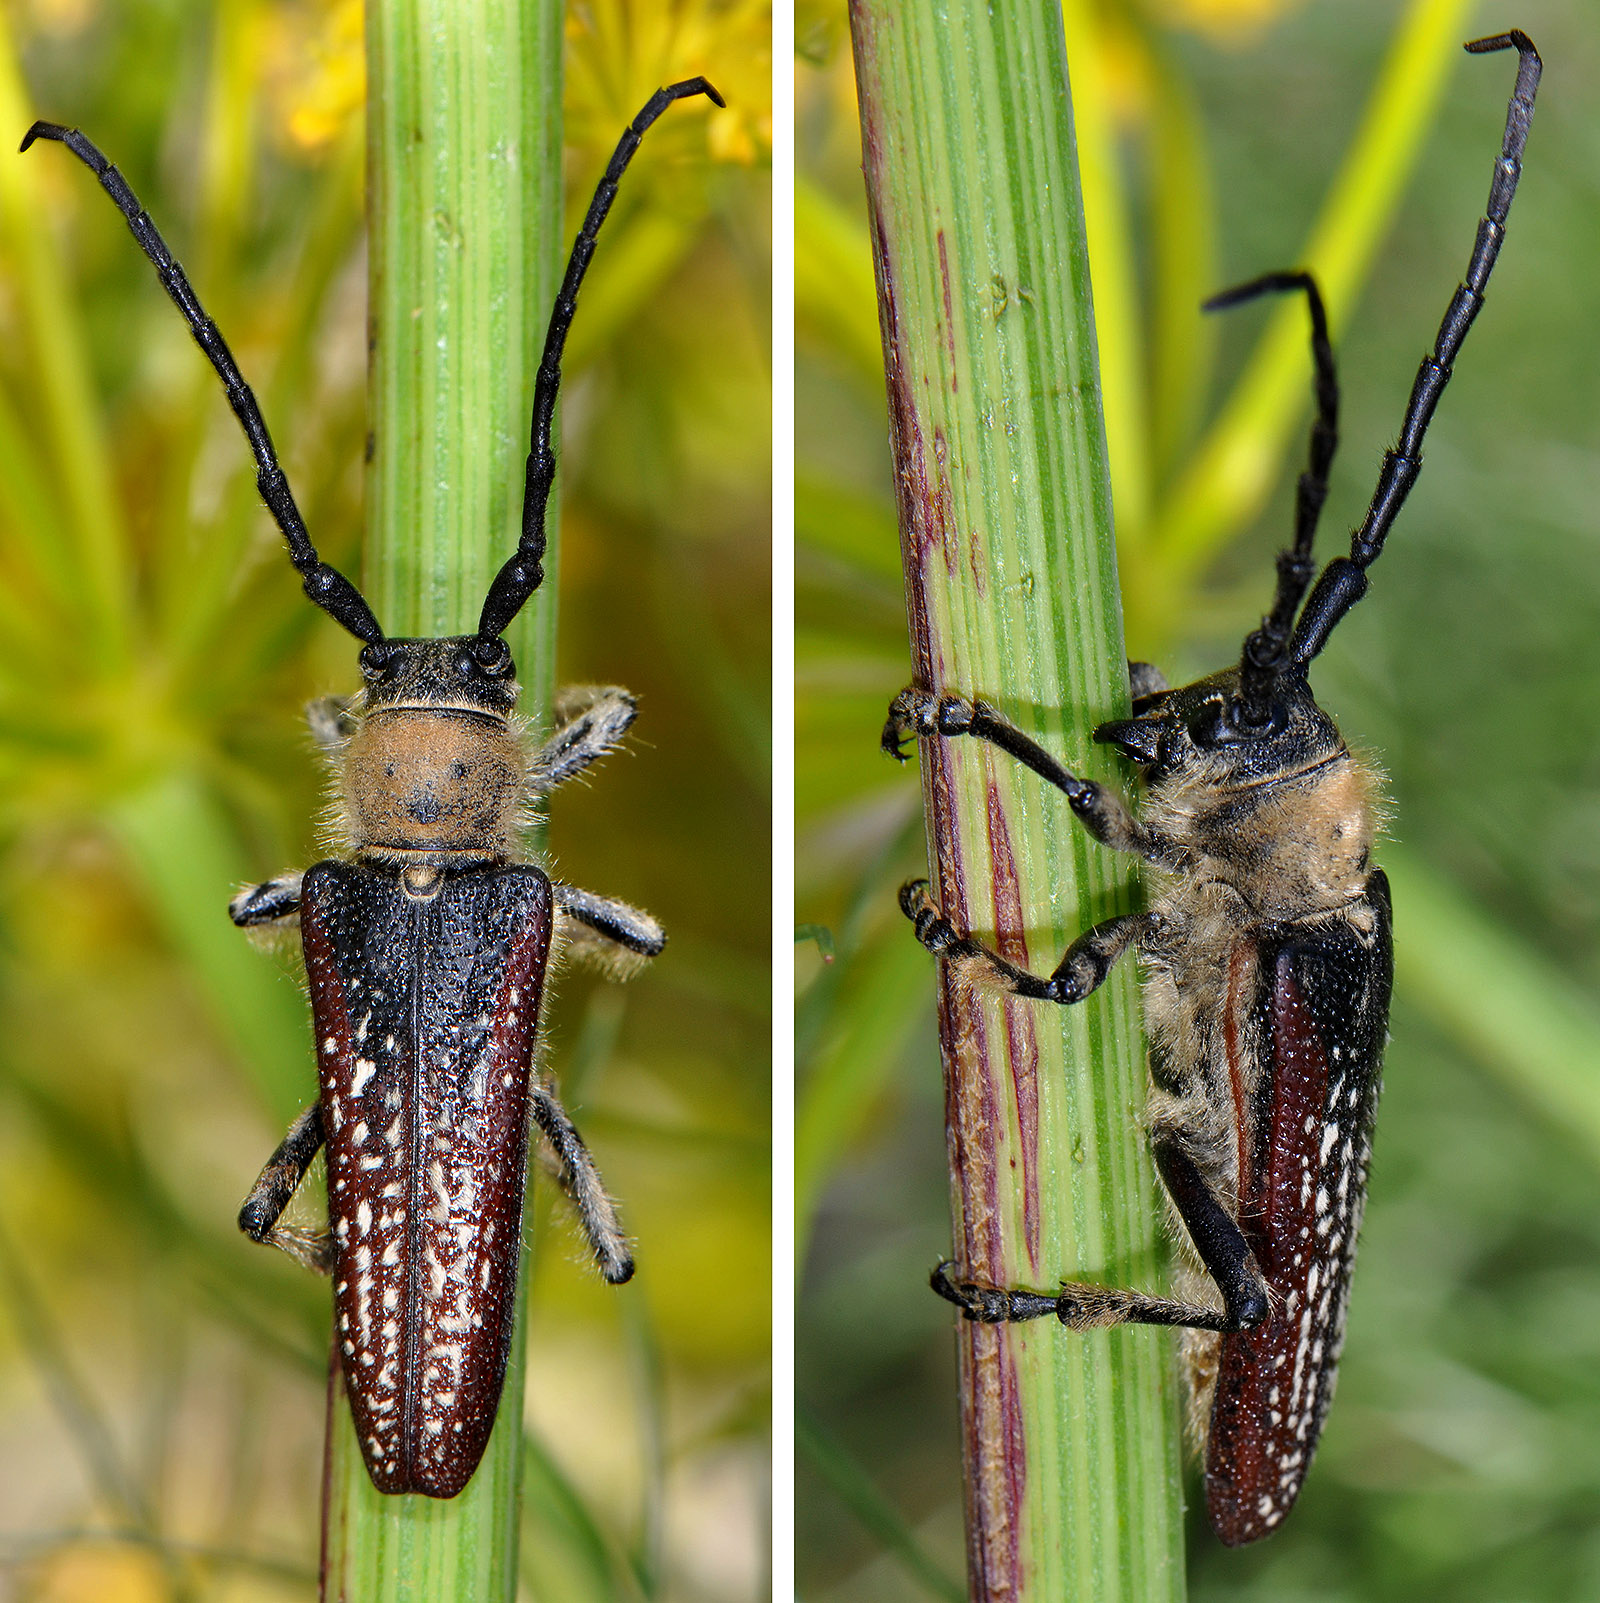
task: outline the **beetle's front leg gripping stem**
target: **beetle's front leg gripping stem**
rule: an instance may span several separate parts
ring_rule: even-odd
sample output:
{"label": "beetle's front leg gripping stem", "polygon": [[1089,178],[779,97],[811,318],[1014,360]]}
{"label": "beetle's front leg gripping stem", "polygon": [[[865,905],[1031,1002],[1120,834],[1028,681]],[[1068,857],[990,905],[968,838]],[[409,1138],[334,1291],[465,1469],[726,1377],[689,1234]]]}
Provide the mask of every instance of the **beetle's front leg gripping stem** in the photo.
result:
{"label": "beetle's front leg gripping stem", "polygon": [[1113,790],[1072,774],[1054,757],[985,702],[909,686],[893,700],[880,740],[884,753],[905,761],[904,741],[909,737],[934,738],[969,735],[999,747],[1065,795],[1074,813],[1095,838],[1115,850],[1130,852],[1154,860],[1164,860],[1167,854],[1164,843],[1143,827]]}
{"label": "beetle's front leg gripping stem", "polygon": [[909,737],[932,738],[970,735],[1001,747],[1073,800],[1085,790],[1097,788],[1071,774],[1053,756],[986,703],[951,694],[940,694],[910,685],[894,698],[879,742],[884,752],[900,761],[906,760],[905,742]]}

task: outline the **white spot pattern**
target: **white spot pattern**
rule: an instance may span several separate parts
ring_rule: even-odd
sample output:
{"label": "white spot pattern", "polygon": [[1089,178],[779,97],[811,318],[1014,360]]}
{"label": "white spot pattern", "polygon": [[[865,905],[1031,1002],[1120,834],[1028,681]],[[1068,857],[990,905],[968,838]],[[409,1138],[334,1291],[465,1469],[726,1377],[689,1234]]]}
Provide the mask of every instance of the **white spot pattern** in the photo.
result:
{"label": "white spot pattern", "polygon": [[[358,990],[323,964],[321,987],[307,936],[308,964],[321,1039],[332,1044],[322,1063],[325,1108],[329,1114],[329,1188],[349,1198],[335,1217],[340,1350],[348,1363],[360,1432],[375,1479],[433,1489],[471,1471],[493,1415],[504,1363],[504,1331],[514,1287],[527,1107],[520,1093],[504,1098],[527,1072],[532,1030],[508,1028],[504,1012],[496,1015],[499,1046],[487,1052],[477,1009],[423,1021],[422,1053],[411,1053],[399,998],[374,980],[360,1009],[351,1004],[345,1017],[361,1016],[353,1037],[335,1009],[340,988],[349,1003]],[[542,966],[518,996],[527,1027],[535,1019]],[[349,1130],[334,1129],[340,1095],[365,1099]],[[541,947],[548,934],[548,889],[542,926],[512,925],[517,938]],[[302,928],[330,916],[308,895]]]}

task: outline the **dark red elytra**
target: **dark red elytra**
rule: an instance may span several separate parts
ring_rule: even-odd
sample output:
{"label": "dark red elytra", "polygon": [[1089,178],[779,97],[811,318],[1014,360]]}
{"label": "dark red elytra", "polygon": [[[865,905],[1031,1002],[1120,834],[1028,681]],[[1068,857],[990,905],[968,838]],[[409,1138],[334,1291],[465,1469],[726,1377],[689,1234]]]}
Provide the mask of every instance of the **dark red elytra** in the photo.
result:
{"label": "dark red elytra", "polygon": [[520,1249],[531,1057],[552,928],[551,885],[537,868],[491,869],[452,875],[432,900],[414,900],[388,874],[341,862],[324,862],[305,873],[302,894],[302,936],[315,1023],[333,1227],[336,1338],[362,1454],[378,1490],[453,1497],[475,1472],[492,1428],[508,1357]]}
{"label": "dark red elytra", "polygon": [[1257,1132],[1241,1181],[1240,1225],[1272,1294],[1270,1316],[1259,1327],[1222,1336],[1205,1463],[1208,1515],[1221,1541],[1234,1546],[1257,1540],[1278,1526],[1297,1497],[1318,1440],[1336,1379],[1367,1174],[1392,973],[1391,915],[1386,878],[1375,872],[1367,884],[1375,927],[1362,933],[1341,925],[1319,932],[1319,939],[1261,950],[1261,996],[1254,1021],[1272,1062],[1261,1107],[1238,1109],[1240,1130]]}

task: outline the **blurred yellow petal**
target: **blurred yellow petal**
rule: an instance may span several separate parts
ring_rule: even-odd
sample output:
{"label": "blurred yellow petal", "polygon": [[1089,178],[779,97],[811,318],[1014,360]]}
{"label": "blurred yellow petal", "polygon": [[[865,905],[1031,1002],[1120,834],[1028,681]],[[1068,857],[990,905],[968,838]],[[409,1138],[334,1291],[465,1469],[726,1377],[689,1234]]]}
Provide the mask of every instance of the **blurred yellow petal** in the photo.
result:
{"label": "blurred yellow petal", "polygon": [[771,12],[767,0],[687,0],[675,5],[642,0],[597,0],[568,14],[566,103],[568,143],[596,162],[613,146],[617,132],[656,87],[699,74],[709,78],[727,102],[726,110],[713,110],[671,137],[694,143],[710,161],[750,166],[769,157],[771,144]]}
{"label": "blurred yellow petal", "polygon": [[41,33],[58,37],[70,37],[82,32],[94,21],[98,11],[96,0],[30,0],[18,21],[25,27],[29,27]]}
{"label": "blurred yellow petal", "polygon": [[147,1551],[129,1547],[67,1549],[48,1564],[37,1590],[30,1594],[41,1603],[159,1603],[170,1595],[168,1581],[163,1576],[159,1562]]}
{"label": "blurred yellow petal", "polygon": [[1153,10],[1164,22],[1208,35],[1224,42],[1239,43],[1258,33],[1288,12],[1299,7],[1303,0],[1158,0]]}
{"label": "blurred yellow petal", "polygon": [[366,91],[362,0],[338,0],[329,8],[294,5],[276,12],[262,60],[261,75],[273,112],[272,123],[281,143],[290,152],[314,157],[334,141],[351,117],[363,110]]}

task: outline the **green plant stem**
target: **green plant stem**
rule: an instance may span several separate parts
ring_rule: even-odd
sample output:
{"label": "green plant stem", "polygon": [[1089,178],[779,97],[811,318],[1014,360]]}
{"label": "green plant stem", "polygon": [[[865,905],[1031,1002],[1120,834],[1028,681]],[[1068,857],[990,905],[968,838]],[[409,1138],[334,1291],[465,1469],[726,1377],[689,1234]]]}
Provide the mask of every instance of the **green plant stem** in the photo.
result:
{"label": "green plant stem", "polygon": [[[1106,457],[1061,15],[1053,0],[991,6],[984,0],[854,0],[851,12],[916,681],[925,686],[983,696],[1086,777],[1125,782],[1090,732],[1127,706]],[[1178,1436],[1170,1345],[1149,1329],[1070,1335],[1052,1323],[998,1327],[959,1323],[970,1594],[977,1600],[1173,1600],[1183,1593]],[[1144,1287],[1160,1278],[1154,1183],[1140,1128],[1146,1073],[1132,965],[1124,965],[1088,1003],[1067,1010],[973,994],[941,975],[939,1018],[947,1093],[956,1261],[989,1284],[1048,1287],[1067,1274]],[[992,747],[951,739],[922,744],[924,788],[938,898],[946,914],[1015,961],[1047,970],[1079,929],[1132,906],[1132,871],[1085,835],[1060,797]]]}
{"label": "green plant stem", "polygon": [[[370,419],[365,591],[386,631],[393,635],[471,633],[493,572],[517,544],[534,371],[555,286],[560,226],[561,7],[550,0],[376,0],[367,12],[369,180]],[[520,1477],[523,1318],[522,1294],[499,1418],[482,1464],[463,1494],[449,1501],[377,1494],[365,1474],[340,1383],[332,1392],[324,1533],[324,1596],[331,1600],[509,1600],[515,1596]],[[549,705],[554,639],[554,549],[544,586],[511,634],[526,710],[540,714]]]}

